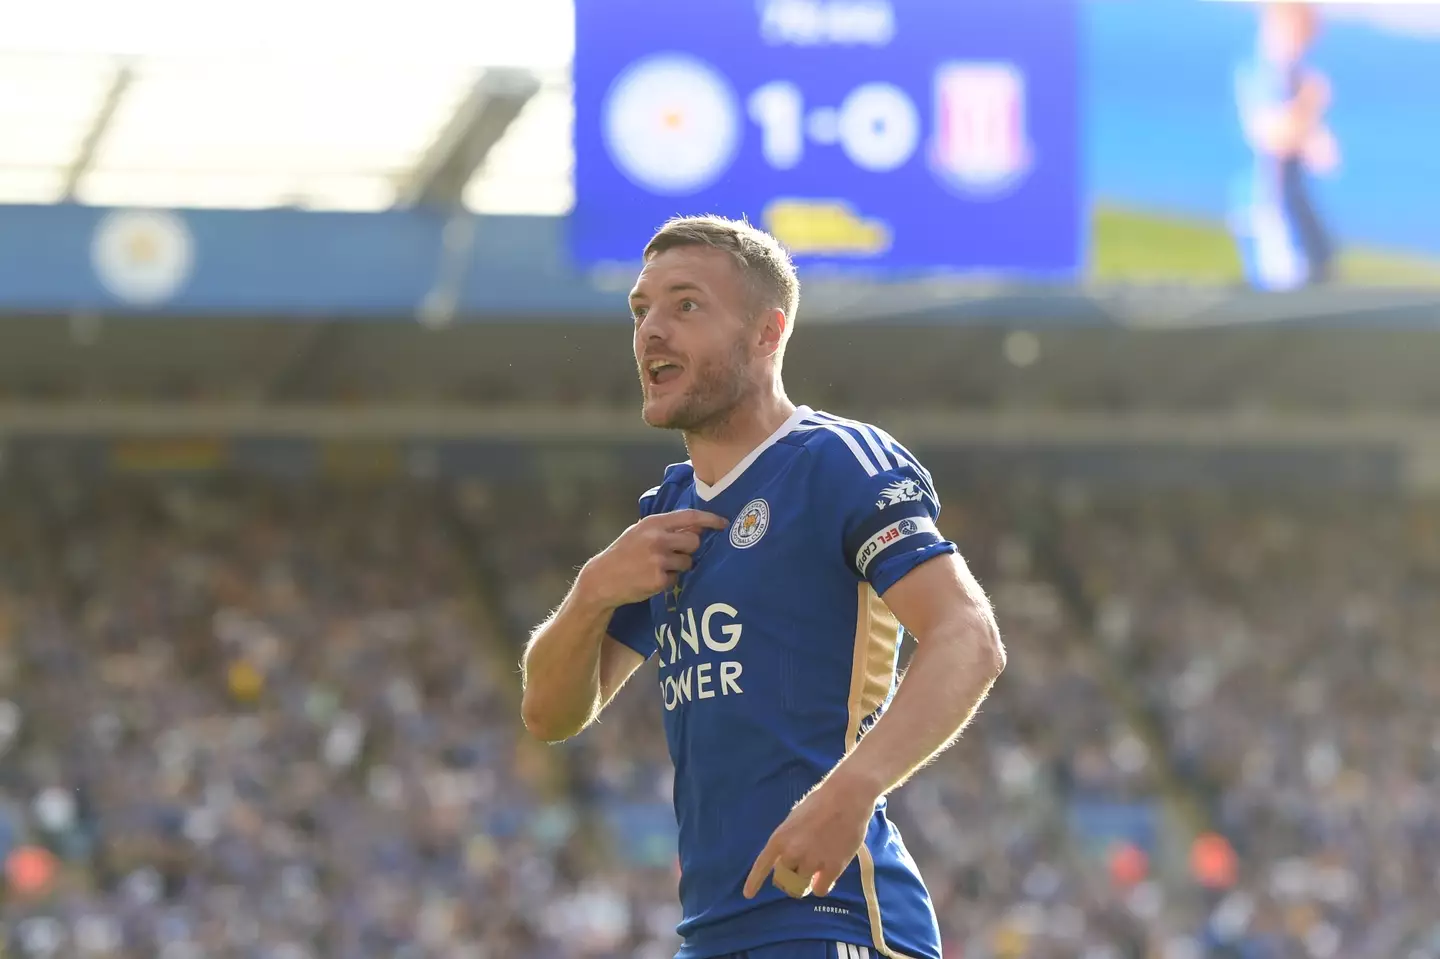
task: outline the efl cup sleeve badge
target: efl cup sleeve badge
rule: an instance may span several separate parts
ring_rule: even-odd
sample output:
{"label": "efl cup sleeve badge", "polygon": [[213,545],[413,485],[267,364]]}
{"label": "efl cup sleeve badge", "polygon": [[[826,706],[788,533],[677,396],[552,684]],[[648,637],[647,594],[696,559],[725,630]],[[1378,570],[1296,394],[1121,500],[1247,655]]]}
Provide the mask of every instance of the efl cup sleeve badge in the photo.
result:
{"label": "efl cup sleeve badge", "polygon": [[732,546],[739,549],[749,548],[757,543],[764,535],[770,522],[770,509],[765,499],[755,499],[748,503],[740,512],[732,524],[729,536]]}
{"label": "efl cup sleeve badge", "polygon": [[945,186],[965,196],[993,197],[1015,187],[1031,169],[1034,159],[1026,128],[1025,77],[1015,65],[1003,62],[956,62],[940,65],[935,78],[935,132],[928,159],[933,173]]}
{"label": "efl cup sleeve badge", "polygon": [[938,537],[938,532],[933,521],[928,517],[912,517],[899,520],[879,530],[862,545],[855,556],[855,566],[862,576],[865,575],[872,561],[882,552],[909,538],[926,533]]}

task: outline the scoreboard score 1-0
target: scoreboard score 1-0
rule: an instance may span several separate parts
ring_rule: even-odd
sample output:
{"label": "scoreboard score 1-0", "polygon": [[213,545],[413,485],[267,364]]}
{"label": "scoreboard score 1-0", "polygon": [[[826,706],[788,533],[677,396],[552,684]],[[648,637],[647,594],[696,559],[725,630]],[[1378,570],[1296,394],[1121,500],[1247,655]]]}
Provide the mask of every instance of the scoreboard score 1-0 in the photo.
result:
{"label": "scoreboard score 1-0", "polygon": [[1079,268],[1082,237],[1077,105],[1077,10],[1070,0],[576,0],[575,90],[576,205],[571,222],[571,252],[581,265],[635,260],[639,246],[667,217],[687,212],[745,216],[779,236],[799,261],[855,266],[870,272],[981,271],[1067,278]]}

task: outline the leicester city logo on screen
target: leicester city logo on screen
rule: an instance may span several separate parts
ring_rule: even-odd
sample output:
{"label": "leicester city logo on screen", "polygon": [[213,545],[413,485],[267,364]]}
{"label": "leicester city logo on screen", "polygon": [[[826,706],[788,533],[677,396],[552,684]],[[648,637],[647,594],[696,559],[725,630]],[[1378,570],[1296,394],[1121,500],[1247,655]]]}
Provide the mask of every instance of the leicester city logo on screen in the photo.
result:
{"label": "leicester city logo on screen", "polygon": [[649,57],[632,66],[615,82],[606,99],[604,125],[605,143],[618,169],[636,185],[662,195],[685,195],[712,185],[732,163],[741,138],[741,127],[734,95],[727,80],[717,70],[695,57],[671,54]]}

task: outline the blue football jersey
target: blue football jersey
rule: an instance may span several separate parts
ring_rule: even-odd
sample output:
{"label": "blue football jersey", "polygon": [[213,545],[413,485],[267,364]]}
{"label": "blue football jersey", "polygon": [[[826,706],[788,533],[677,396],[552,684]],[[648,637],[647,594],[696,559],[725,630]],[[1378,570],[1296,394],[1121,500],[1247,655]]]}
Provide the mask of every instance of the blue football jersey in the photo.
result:
{"label": "blue football jersey", "polygon": [[869,943],[883,956],[940,959],[939,930],[928,892],[882,801],[877,804],[863,849],[828,896],[793,900],[767,882],[754,901],[743,898],[742,885],[768,838],[798,802],[839,762],[887,707],[895,689],[901,627],[882,599],[885,592],[918,564],[956,549],[936,529],[939,505],[929,474],[912,455],[881,429],[803,408],[713,487],[697,480],[689,463],[669,466],[661,484],[641,497],[642,516],[696,507],[731,519],[728,530],[704,532],[693,566],[673,590],[615,612],[609,634],[644,656],[656,656],[666,734],[675,768],[674,805],[679,827],[682,959],[703,959],[787,940],[812,939]]}

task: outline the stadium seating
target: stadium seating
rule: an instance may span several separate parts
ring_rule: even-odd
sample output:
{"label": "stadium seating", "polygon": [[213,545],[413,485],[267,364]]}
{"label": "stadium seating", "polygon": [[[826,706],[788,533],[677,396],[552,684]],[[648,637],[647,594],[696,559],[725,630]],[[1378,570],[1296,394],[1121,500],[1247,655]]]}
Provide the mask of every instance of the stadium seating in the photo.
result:
{"label": "stadium seating", "polygon": [[[517,512],[507,489],[410,483],[354,486],[234,479],[201,482],[137,481],[9,487],[0,507],[0,840],[8,881],[0,913],[9,952],[19,956],[510,957],[666,957],[677,918],[668,761],[650,671],[642,671],[599,725],[559,748],[529,743],[517,725],[515,657],[526,631],[561,595],[576,566],[630,520],[636,491],[621,483],[551,488],[548,502]],[[1267,498],[1021,496],[998,488],[950,495],[942,519],[997,603],[1011,664],[966,738],[899,793],[892,807],[933,887],[950,958],[1428,957],[1440,954],[1434,904],[1440,896],[1440,729],[1431,717],[1440,686],[1430,633],[1440,607],[1440,511],[1423,503],[1366,504]],[[1239,867],[1195,872],[1188,840],[1210,831]]]}
{"label": "stadium seating", "polygon": [[1334,497],[1310,500],[1288,496],[1194,496],[1145,502],[1097,503],[1066,516],[1063,540],[1068,563],[1110,629],[1109,644],[1119,667],[1134,679],[1167,747],[1171,765],[1203,802],[1208,819],[1239,851],[1238,884],[1216,896],[1203,939],[1218,954],[1433,957],[1440,945],[1440,727],[1431,716],[1440,687],[1440,665],[1431,635],[1440,610],[1440,518],[1433,503],[1402,503]]}

